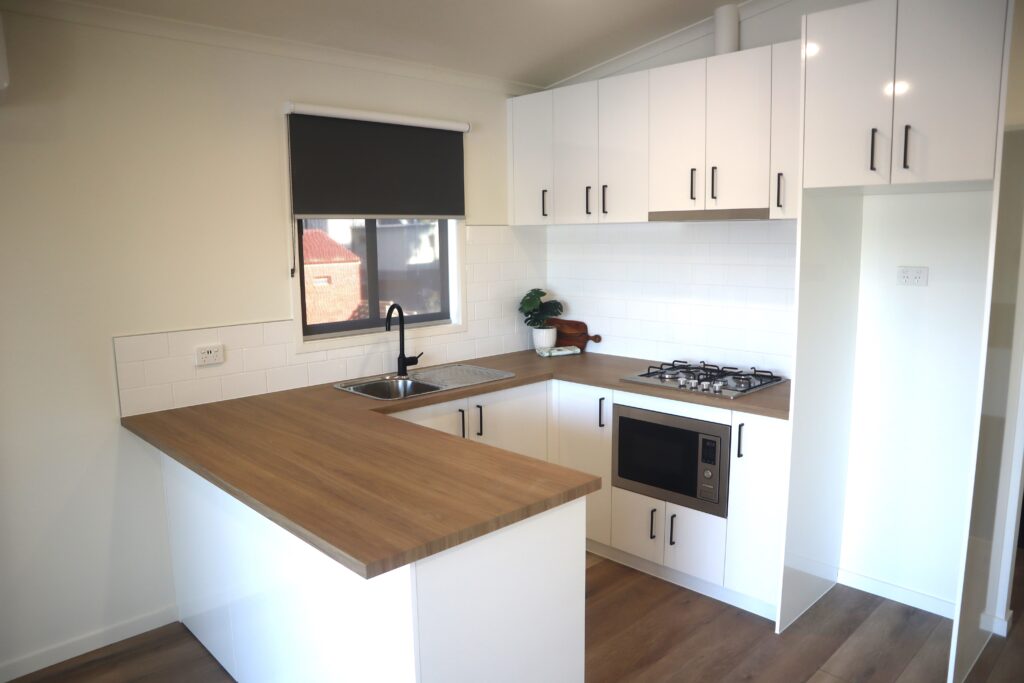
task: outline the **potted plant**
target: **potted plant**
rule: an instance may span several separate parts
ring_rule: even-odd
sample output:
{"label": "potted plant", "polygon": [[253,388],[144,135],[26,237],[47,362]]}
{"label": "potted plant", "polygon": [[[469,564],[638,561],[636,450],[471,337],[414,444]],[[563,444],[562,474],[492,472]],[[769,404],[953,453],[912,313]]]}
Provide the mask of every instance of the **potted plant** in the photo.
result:
{"label": "potted plant", "polygon": [[534,348],[549,348],[555,346],[557,335],[556,329],[548,324],[549,319],[560,315],[563,311],[563,304],[556,300],[542,301],[547,294],[543,289],[533,288],[522,299],[519,306],[519,311],[524,314],[526,325],[532,328]]}

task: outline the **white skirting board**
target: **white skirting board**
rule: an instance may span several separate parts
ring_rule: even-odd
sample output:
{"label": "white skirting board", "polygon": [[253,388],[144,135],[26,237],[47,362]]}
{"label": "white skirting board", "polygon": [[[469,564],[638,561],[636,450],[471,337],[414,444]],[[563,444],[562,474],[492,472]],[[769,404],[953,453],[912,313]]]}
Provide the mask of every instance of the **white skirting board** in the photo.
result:
{"label": "white skirting board", "polygon": [[954,607],[952,602],[873,579],[846,570],[840,569],[838,576],[838,583],[897,602],[929,612],[945,618],[953,619]]}
{"label": "white skirting board", "polygon": [[133,618],[86,634],[58,644],[0,664],[0,681],[7,681],[44,668],[173,622],[178,620],[178,611],[176,605],[169,605],[156,611]]}

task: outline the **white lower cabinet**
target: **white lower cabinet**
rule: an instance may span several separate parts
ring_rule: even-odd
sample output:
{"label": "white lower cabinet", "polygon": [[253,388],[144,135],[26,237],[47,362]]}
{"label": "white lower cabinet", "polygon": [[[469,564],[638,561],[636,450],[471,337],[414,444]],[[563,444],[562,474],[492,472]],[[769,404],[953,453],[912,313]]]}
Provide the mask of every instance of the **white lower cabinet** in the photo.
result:
{"label": "white lower cabinet", "polygon": [[394,413],[395,417],[443,432],[543,460],[547,460],[547,383],[537,383],[476,396]]}
{"label": "white lower cabinet", "polygon": [[664,565],[714,584],[722,586],[726,553],[727,524],[725,519],[689,508],[670,503],[665,503],[665,526]]}
{"label": "white lower cabinet", "polygon": [[664,519],[666,503],[631,491],[612,487],[612,515],[611,546],[617,549],[658,564],[662,564],[664,557]]}
{"label": "white lower cabinet", "polygon": [[602,483],[601,489],[587,496],[587,538],[609,546],[611,542],[612,392],[606,389],[559,381],[557,385],[558,422],[557,427],[557,461],[561,465],[601,477]]}
{"label": "white lower cabinet", "polygon": [[772,605],[777,604],[784,543],[790,437],[790,425],[788,421],[734,412],[730,470],[729,512],[725,550],[724,587]]}

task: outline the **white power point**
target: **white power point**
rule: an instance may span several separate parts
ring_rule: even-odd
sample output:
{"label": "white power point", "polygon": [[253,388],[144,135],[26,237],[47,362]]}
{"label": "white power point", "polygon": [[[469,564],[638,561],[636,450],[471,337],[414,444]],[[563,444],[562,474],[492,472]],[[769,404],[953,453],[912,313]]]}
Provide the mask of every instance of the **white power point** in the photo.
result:
{"label": "white power point", "polygon": [[224,344],[214,344],[197,347],[196,353],[195,366],[203,366],[220,364],[224,362]]}
{"label": "white power point", "polygon": [[899,285],[906,286],[928,286],[928,275],[929,269],[926,267],[916,267],[900,266],[897,270],[897,281]]}

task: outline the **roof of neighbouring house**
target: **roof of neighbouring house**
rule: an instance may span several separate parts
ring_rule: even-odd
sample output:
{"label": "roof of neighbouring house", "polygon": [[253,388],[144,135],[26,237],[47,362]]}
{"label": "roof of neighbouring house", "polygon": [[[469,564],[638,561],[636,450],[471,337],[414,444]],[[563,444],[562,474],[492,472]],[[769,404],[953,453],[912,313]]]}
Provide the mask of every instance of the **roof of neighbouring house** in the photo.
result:
{"label": "roof of neighbouring house", "polygon": [[324,263],[337,263],[360,262],[361,258],[351,250],[335,241],[324,230],[309,230],[303,232],[302,238],[303,254],[303,260],[305,264]]}

